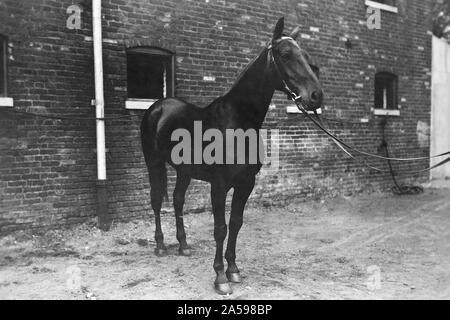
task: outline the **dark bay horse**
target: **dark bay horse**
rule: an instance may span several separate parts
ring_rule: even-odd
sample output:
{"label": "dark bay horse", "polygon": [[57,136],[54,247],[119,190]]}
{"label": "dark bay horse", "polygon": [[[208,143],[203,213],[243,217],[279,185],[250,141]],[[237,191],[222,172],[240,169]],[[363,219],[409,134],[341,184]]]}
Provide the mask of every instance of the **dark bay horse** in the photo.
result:
{"label": "dark bay horse", "polygon": [[[261,167],[261,163],[227,164],[219,163],[207,164],[203,163],[199,164],[187,163],[175,164],[170,155],[177,141],[172,141],[172,132],[181,128],[193,134],[195,121],[201,121],[203,131],[212,128],[222,132],[224,136],[227,129],[260,130],[275,90],[279,90],[289,94],[294,93],[311,111],[321,107],[323,95],[322,88],[305,51],[301,49],[295,40],[300,32],[298,27],[288,36],[283,33],[285,19],[281,18],[276,24],[271,41],[247,67],[229,91],[223,96],[218,98],[206,107],[202,108],[176,98],[167,98],[157,101],[146,111],[141,124],[141,138],[144,155],[149,174],[151,190],[151,204],[155,217],[155,225],[156,255],[162,255],[166,253],[160,221],[160,212],[164,196],[167,194],[167,181],[166,162],[175,168],[177,176],[173,197],[176,225],[176,236],[179,242],[179,254],[190,255],[183,223],[183,208],[186,191],[192,178],[211,183],[211,198],[214,221],[214,238],[216,242],[216,251],[213,267],[217,275],[214,283],[216,291],[220,294],[232,294],[229,282],[241,282],[241,276],[235,262],[236,256],[235,252],[237,236],[243,222],[243,213],[245,205],[254,187],[256,175]],[[225,209],[226,195],[232,187],[234,191],[232,199],[228,241],[225,256],[228,266],[224,272],[223,246],[227,233],[227,227],[225,219]]]}

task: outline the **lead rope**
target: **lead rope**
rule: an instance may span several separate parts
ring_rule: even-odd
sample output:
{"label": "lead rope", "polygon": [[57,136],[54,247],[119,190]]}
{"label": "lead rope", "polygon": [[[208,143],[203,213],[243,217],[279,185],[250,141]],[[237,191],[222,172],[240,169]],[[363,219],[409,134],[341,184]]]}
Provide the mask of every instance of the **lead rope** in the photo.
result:
{"label": "lead rope", "polygon": [[[450,151],[434,156],[429,157],[409,158],[397,158],[385,157],[361,151],[349,145],[331,133],[323,127],[319,117],[319,121],[313,118],[306,110],[303,106],[302,98],[294,100],[291,96],[291,100],[293,100],[299,110],[309,119],[325,133],[349,156],[356,161],[361,162],[367,167],[376,171],[386,173],[390,173],[390,171],[377,168],[370,165],[364,160],[359,160],[349,151],[344,148],[346,148],[362,155],[368,156],[381,159],[393,161],[410,161],[423,160],[440,157],[446,155],[450,154]],[[408,174],[416,174],[426,172],[438,167],[450,161],[450,156],[442,161],[434,165],[424,169],[415,171],[406,171],[402,172],[403,175]],[[300,101],[300,104],[297,102]],[[317,118],[318,116],[316,112]]]}
{"label": "lead rope", "polygon": [[[394,184],[391,188],[392,192],[397,195],[404,195],[419,194],[424,192],[424,190],[421,186],[400,184],[398,183],[390,160],[388,158],[387,162],[389,167],[390,174],[392,178]],[[389,152],[388,145],[385,134],[385,128],[388,121],[384,118],[381,122],[382,137],[382,141],[380,147],[380,148],[385,150],[386,157],[390,158]]]}
{"label": "lead rope", "polygon": [[[388,173],[389,171],[375,167],[369,164],[363,159],[360,160],[358,159],[346,149],[344,147],[342,144],[334,139],[331,140],[345,153],[352,159],[356,161],[357,162],[362,162],[364,165],[365,166],[375,171],[383,173]],[[316,111],[314,111],[314,113],[316,117],[318,122],[323,126],[323,123],[320,118]]]}

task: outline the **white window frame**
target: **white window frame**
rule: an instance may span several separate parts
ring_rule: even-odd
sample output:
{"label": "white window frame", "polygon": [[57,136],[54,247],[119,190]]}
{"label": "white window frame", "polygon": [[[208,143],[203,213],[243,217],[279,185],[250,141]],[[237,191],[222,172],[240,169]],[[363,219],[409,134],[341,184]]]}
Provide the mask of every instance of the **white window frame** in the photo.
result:
{"label": "white window frame", "polygon": [[0,107],[14,107],[14,103],[13,98],[9,97],[0,97]]}
{"label": "white window frame", "polygon": [[373,111],[374,115],[383,116],[400,116],[400,110],[398,109],[378,109],[374,108]]}
{"label": "white window frame", "polygon": [[142,110],[146,110],[158,100],[154,99],[143,99],[127,98],[125,102],[125,108],[128,109]]}
{"label": "white window frame", "polygon": [[[128,97],[125,102],[125,108],[133,110],[146,110],[154,103],[159,99],[153,99],[131,98]],[[173,83],[171,93],[170,91],[170,96],[174,96],[174,83],[175,79],[173,79],[175,76],[175,62],[174,53],[163,49],[155,48],[148,48],[144,47],[140,48],[135,48],[129,49],[135,52],[139,52],[150,55],[153,54],[157,55],[158,51],[163,52],[164,51],[171,54],[171,67],[172,79]],[[164,69],[164,75],[163,80],[164,78],[163,89],[163,98],[168,97],[167,86],[167,71],[168,70]]]}
{"label": "white window frame", "polygon": [[[286,113],[291,114],[302,114],[303,112],[299,110],[297,106],[295,105],[290,105],[286,107]],[[322,109],[320,108],[316,110],[317,115],[318,114],[322,114]],[[314,111],[308,110],[306,111],[310,114],[314,114]]]}
{"label": "white window frame", "polygon": [[365,5],[370,7],[377,8],[381,9],[382,10],[394,13],[398,13],[398,8],[395,6],[388,5],[384,4],[374,1],[369,0],[365,0]]}

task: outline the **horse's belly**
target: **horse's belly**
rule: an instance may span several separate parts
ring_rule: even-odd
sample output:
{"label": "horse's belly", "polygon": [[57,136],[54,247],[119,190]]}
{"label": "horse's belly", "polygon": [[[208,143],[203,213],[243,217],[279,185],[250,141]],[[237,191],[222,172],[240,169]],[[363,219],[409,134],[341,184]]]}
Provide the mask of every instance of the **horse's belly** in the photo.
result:
{"label": "horse's belly", "polygon": [[194,165],[196,164],[188,164],[174,165],[172,161],[169,162],[173,168],[180,174],[189,176],[194,179],[213,183],[219,179],[230,186],[244,182],[247,180],[253,179],[260,170],[262,166],[261,164],[225,165],[220,165],[214,164],[210,165],[202,164]]}

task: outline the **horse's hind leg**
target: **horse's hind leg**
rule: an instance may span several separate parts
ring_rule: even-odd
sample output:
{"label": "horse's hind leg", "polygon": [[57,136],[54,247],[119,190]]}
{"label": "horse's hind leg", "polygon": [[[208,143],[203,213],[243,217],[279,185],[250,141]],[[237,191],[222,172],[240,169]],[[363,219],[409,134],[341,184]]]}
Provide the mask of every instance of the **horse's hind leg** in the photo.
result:
{"label": "horse's hind leg", "polygon": [[167,250],[164,244],[164,238],[161,226],[160,214],[162,205],[163,199],[166,193],[167,184],[167,180],[165,163],[163,161],[155,165],[149,165],[148,168],[150,181],[151,191],[151,203],[155,218],[155,239],[156,243],[155,254],[159,256],[167,255]]}
{"label": "horse's hind leg", "polygon": [[191,179],[189,176],[184,175],[180,173],[177,173],[176,185],[173,194],[173,199],[175,215],[176,223],[176,237],[180,244],[179,249],[179,255],[190,256],[191,252],[186,240],[186,235],[184,226],[183,215],[183,208],[185,200],[185,194],[190,183]]}
{"label": "horse's hind leg", "polygon": [[245,183],[235,186],[233,195],[231,212],[229,224],[229,232],[227,248],[225,253],[225,257],[228,263],[226,274],[227,277],[230,282],[239,283],[242,281],[238,268],[235,262],[236,256],[235,249],[236,251],[236,244],[238,233],[243,223],[243,212],[247,201],[253,189],[255,181],[254,177]]}

